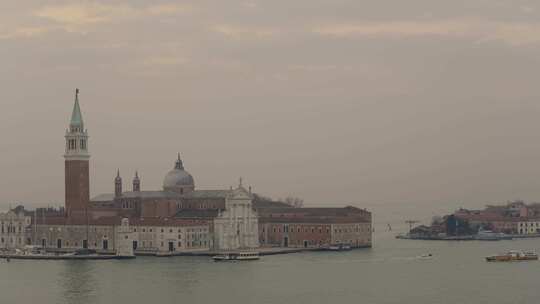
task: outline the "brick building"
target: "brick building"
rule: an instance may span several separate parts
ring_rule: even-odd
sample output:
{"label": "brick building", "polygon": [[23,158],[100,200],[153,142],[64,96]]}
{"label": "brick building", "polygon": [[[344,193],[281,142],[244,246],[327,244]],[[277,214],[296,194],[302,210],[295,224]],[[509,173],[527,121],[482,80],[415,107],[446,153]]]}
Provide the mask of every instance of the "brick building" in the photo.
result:
{"label": "brick building", "polygon": [[371,213],[355,207],[335,208],[298,208],[278,206],[267,205],[256,207],[259,215],[259,240],[262,246],[299,247],[309,248],[318,247],[325,247],[334,244],[347,244],[353,247],[371,247],[372,243]]}

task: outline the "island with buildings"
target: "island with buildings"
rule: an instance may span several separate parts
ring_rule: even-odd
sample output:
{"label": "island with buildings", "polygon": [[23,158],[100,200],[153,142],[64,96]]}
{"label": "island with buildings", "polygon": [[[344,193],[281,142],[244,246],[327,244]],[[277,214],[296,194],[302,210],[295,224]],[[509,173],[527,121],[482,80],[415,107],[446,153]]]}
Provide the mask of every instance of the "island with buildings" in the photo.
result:
{"label": "island with buildings", "polygon": [[420,225],[410,229],[408,233],[404,235],[398,235],[397,238],[412,239],[441,240],[496,240],[512,238],[540,237],[540,203],[532,203],[528,204],[519,200],[499,205],[489,205],[481,210],[472,210],[460,208],[451,214],[440,217],[435,217],[430,225]]}
{"label": "island with buildings", "polygon": [[241,180],[236,188],[205,190],[197,189],[194,177],[186,170],[179,154],[171,170],[165,174],[162,189],[150,191],[142,189],[142,182],[138,172],[134,173],[130,190],[126,191],[120,171],[112,180],[111,187],[115,192],[90,196],[90,169],[89,135],[84,123],[79,101],[79,91],[76,90],[74,105],[68,129],[65,134],[65,201],[64,206],[31,210],[18,206],[0,214],[0,249],[4,252],[30,246],[36,246],[51,252],[66,252],[83,249],[91,249],[103,253],[124,252],[137,255],[155,255],[165,252],[171,255],[196,254],[210,254],[218,252],[247,249],[287,252],[293,249],[312,250],[322,249],[334,244],[346,244],[352,248],[372,247],[372,214],[364,209],[350,206],[341,208],[319,208],[299,207],[265,198],[252,192],[250,186],[246,189]]}

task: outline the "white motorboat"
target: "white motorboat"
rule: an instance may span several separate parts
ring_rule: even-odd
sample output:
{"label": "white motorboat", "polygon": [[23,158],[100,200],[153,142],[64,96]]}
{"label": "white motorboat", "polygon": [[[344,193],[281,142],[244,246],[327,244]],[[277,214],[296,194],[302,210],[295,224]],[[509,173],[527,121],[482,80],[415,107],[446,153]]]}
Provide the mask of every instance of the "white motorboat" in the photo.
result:
{"label": "white motorboat", "polygon": [[213,256],[214,261],[245,261],[256,260],[260,259],[260,257],[259,252],[255,251],[243,251],[239,252],[231,252],[219,254],[215,256]]}
{"label": "white motorboat", "polygon": [[488,230],[479,230],[477,234],[474,237],[475,240],[488,241],[509,240],[513,239],[512,238],[511,236],[503,233],[498,233]]}
{"label": "white motorboat", "polygon": [[352,247],[348,244],[333,244],[323,249],[330,251],[347,251],[352,250]]}

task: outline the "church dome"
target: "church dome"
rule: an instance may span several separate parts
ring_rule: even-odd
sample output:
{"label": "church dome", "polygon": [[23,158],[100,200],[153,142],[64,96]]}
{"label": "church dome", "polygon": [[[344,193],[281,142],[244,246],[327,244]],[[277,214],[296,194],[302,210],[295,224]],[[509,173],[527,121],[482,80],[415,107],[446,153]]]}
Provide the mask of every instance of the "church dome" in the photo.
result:
{"label": "church dome", "polygon": [[178,160],[176,161],[175,168],[166,175],[163,183],[163,187],[165,191],[172,191],[176,192],[183,193],[187,191],[194,190],[194,180],[191,174],[184,170],[182,161],[178,155]]}

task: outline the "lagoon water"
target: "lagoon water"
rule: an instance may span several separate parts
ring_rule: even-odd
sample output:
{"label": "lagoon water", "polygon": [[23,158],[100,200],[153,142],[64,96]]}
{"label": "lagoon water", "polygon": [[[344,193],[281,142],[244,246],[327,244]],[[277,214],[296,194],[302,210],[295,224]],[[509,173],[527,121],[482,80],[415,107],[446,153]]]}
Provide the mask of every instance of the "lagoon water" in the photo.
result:
{"label": "lagoon water", "polygon": [[[483,256],[511,249],[529,249],[540,250],[540,239],[482,242],[473,241],[461,242],[397,240],[394,236],[397,230],[406,229],[396,221],[394,231],[385,231],[386,222],[380,221],[376,227],[374,248],[337,253],[327,252],[314,252],[262,257],[261,261],[238,263],[214,263],[207,257],[182,257],[162,258],[140,257],[134,260],[124,261],[26,261],[22,260],[0,261],[0,303],[35,303],[48,304],[79,303],[83,304],[110,303],[152,304],[157,303],[280,303],[394,303],[398,304],[437,303],[451,304],[460,303],[538,303],[538,275],[540,271],[540,262],[502,263],[486,263]],[[435,256],[431,259],[416,258],[423,253],[431,253]]]}

